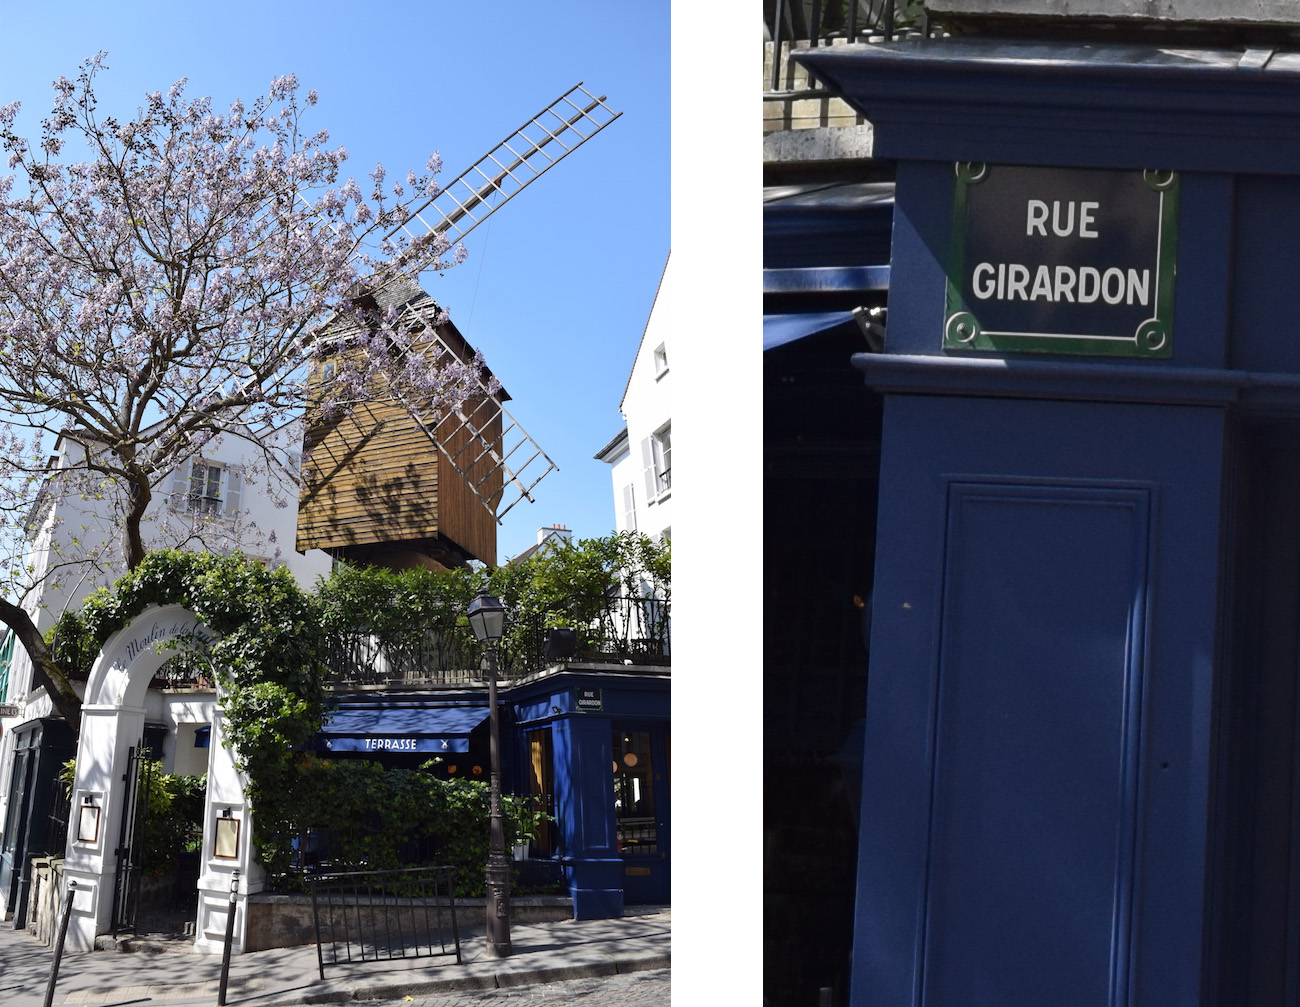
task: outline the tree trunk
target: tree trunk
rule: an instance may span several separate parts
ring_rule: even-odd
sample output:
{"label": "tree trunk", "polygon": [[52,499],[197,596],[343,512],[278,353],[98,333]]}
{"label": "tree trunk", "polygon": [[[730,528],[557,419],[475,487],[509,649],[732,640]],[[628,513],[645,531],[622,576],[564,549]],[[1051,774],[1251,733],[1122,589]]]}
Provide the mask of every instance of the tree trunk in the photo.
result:
{"label": "tree trunk", "polygon": [[0,599],[0,620],[12,630],[28,654],[33,668],[33,685],[42,687],[50,697],[56,712],[66,720],[75,738],[79,733],[82,701],[76,694],[70,682],[62,670],[53,659],[49,648],[27,611],[5,600]]}
{"label": "tree trunk", "polygon": [[132,479],[127,485],[127,507],[124,519],[122,536],[123,554],[127,564],[128,571],[133,570],[144,560],[146,553],[141,531],[141,522],[152,497],[151,489],[147,478]]}

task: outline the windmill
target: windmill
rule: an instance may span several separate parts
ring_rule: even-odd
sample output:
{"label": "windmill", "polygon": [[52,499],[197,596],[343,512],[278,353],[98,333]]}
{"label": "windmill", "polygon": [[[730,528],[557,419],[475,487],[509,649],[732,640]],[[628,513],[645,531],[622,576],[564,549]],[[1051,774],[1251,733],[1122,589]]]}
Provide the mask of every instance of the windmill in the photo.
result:
{"label": "windmill", "polygon": [[[322,548],[338,557],[387,565],[460,565],[470,558],[495,562],[496,526],[520,500],[533,500],[532,489],[557,467],[505,407],[509,397],[503,388],[495,389],[485,374],[475,394],[448,416],[425,416],[396,401],[373,401],[348,416],[309,425],[306,445],[313,463],[301,491],[296,549]],[[466,169],[384,237],[442,235],[455,244],[542,175],[621,115],[578,83],[537,113]],[[465,363],[474,355],[467,341],[414,280],[428,263],[415,258],[400,262],[402,275],[368,294],[377,308],[399,310],[403,327],[421,332],[426,353]],[[312,379],[328,380],[318,369]]]}

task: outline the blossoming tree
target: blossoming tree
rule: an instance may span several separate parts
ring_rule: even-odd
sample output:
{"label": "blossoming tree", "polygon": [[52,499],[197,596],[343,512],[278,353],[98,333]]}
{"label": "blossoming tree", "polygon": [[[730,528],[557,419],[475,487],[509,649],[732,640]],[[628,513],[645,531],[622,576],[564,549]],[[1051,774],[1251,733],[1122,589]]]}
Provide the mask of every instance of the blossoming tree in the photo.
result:
{"label": "blossoming tree", "polygon": [[[482,360],[465,363],[428,354],[420,334],[442,320],[378,311],[365,296],[410,268],[444,269],[464,257],[440,235],[386,238],[437,190],[438,158],[394,183],[378,165],[364,188],[341,171],[348,153],[303,124],[316,92],[301,93],[294,75],[275,79],[266,96],[219,111],[209,98],[188,98],[185,80],[148,97],[131,120],[101,114],[94,91],[95,76],[107,68],[103,52],[83,64],[78,78],[54,81],[55,100],[37,143],[16,134],[17,103],[0,107],[0,139],[13,175],[0,179],[0,527],[10,553],[0,615],[32,658],[35,679],[75,730],[80,705],[22,601],[34,586],[23,568],[27,516],[38,492],[91,494],[112,503],[122,566],[133,570],[150,548],[140,523],[162,482],[215,437],[239,437],[258,443],[269,469],[289,466],[285,440],[258,436],[301,417],[308,403],[328,414],[381,394],[420,410],[449,409],[479,387]],[[334,379],[325,387],[307,385],[311,357],[332,354]],[[54,472],[45,460],[53,437],[79,448]],[[329,336],[331,328],[349,333],[346,353]]]}

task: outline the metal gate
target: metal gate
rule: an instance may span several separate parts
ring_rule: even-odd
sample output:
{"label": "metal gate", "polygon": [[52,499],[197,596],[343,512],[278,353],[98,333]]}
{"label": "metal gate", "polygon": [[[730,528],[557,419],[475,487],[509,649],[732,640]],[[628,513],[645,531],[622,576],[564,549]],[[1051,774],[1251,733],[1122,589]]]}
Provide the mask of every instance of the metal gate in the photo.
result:
{"label": "metal gate", "polygon": [[141,745],[129,749],[127,768],[123,776],[125,798],[118,846],[115,851],[117,861],[113,900],[112,919],[112,933],[135,932],[138,918],[147,820],[147,796],[152,775],[158,764],[148,758],[148,752]]}

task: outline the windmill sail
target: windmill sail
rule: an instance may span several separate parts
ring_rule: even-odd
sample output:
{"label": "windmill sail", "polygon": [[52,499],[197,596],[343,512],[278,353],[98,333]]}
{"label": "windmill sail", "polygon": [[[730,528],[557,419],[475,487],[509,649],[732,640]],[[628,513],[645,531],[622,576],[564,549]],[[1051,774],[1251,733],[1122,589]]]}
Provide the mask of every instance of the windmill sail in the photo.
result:
{"label": "windmill sail", "polygon": [[[412,237],[428,232],[444,234],[454,243],[461,240],[490,215],[569,154],[622,115],[608,107],[605,96],[595,97],[580,82],[522,125],[421,206],[403,224],[389,232],[388,239],[402,232]],[[417,272],[420,264],[412,263]]]}

